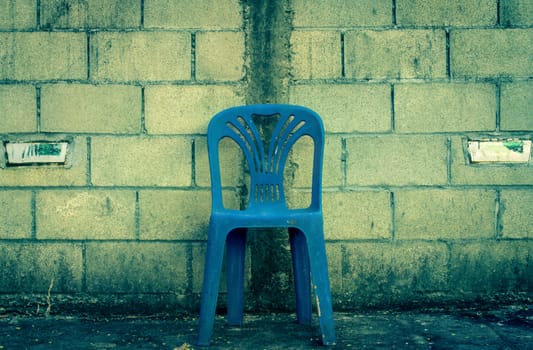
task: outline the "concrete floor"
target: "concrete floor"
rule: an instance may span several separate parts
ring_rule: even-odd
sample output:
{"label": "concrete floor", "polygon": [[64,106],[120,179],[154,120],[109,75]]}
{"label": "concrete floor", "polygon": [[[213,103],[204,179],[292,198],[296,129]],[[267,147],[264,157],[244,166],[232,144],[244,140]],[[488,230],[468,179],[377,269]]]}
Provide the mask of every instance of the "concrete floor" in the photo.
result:
{"label": "concrete floor", "polygon": [[[363,313],[335,313],[337,339],[335,349],[533,349],[533,305],[521,304],[481,310],[477,309],[386,311]],[[0,316],[0,349],[163,349],[180,350],[195,349],[197,317],[171,317],[167,315],[99,317],[81,316],[60,316],[38,317],[5,314]],[[310,349],[320,348],[318,327],[316,319],[311,326],[298,325],[293,314],[245,315],[245,323],[242,328],[226,327],[223,316],[217,316],[210,349]]]}

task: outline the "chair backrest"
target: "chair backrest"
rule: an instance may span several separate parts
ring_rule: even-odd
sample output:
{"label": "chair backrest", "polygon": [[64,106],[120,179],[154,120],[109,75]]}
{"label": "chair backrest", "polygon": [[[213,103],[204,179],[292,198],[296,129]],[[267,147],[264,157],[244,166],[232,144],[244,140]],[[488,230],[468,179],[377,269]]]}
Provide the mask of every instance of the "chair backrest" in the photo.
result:
{"label": "chair backrest", "polygon": [[[220,112],[213,117],[208,128],[208,146],[212,191],[212,205],[213,211],[223,209],[219,154],[219,144],[222,139],[229,138],[239,145],[248,164],[250,175],[249,201],[246,210],[253,210],[270,206],[287,208],[284,187],[284,169],[290,151],[295,143],[303,136],[308,136],[313,139],[313,159],[311,208],[321,210],[322,163],[324,148],[324,131],[322,122],[318,114],[307,108],[293,105],[269,104],[234,107]],[[271,138],[264,143],[256,121],[265,118],[272,118],[276,116],[280,117],[273,130]]]}

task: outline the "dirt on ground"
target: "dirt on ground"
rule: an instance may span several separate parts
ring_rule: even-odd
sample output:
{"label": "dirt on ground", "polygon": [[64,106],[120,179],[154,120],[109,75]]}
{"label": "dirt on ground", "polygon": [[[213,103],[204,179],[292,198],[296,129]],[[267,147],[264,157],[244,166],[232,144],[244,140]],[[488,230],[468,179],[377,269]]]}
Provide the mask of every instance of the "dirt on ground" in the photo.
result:
{"label": "dirt on ground", "polygon": [[[335,313],[337,340],[335,349],[533,349],[533,305],[520,304],[487,309],[434,309],[399,311],[376,311],[365,313]],[[189,316],[173,316],[166,314],[147,316],[124,315],[100,317],[73,315],[34,316],[12,313],[0,314],[0,349],[165,349],[176,350],[199,349],[195,346],[198,318]],[[230,327],[226,325],[223,316],[217,316],[210,349],[313,349],[321,347],[318,323],[316,318],[311,325],[296,324],[294,315],[286,313],[267,314],[246,314],[243,327]]]}

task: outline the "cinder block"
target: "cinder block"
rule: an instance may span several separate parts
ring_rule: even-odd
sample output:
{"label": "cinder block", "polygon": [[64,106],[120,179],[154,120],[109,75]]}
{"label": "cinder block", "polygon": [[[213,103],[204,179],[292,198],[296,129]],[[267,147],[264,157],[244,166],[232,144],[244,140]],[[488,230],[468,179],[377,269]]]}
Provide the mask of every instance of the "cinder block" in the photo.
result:
{"label": "cinder block", "polygon": [[131,133],[139,133],[141,123],[141,88],[136,86],[118,85],[55,84],[54,84],[52,85],[43,85],[41,89],[41,131],[48,132]]}
{"label": "cinder block", "polygon": [[70,243],[0,243],[0,263],[3,268],[0,271],[0,292],[5,293],[47,293],[50,288],[50,293],[70,293],[81,292],[83,268],[82,259],[82,245]]}
{"label": "cinder block", "polygon": [[188,288],[187,263],[188,262],[187,245],[183,243],[139,242],[94,242],[87,244],[86,251],[87,291],[94,293],[184,293]]}
{"label": "cinder block", "polygon": [[397,84],[394,91],[395,111],[395,127],[398,132],[445,132],[468,131],[491,131],[496,129],[496,97],[495,86],[490,84],[429,83],[427,84]]}
{"label": "cinder block", "polygon": [[533,75],[533,60],[530,59],[533,40],[533,29],[472,29],[470,30],[453,30],[450,35],[451,72],[453,77],[528,77]]}
{"label": "cinder block", "polygon": [[36,11],[37,2],[33,0],[10,0],[2,2],[2,10],[0,13],[0,29],[5,29],[9,30],[18,29],[16,30],[32,29],[36,27],[36,19],[37,9]]}
{"label": "cinder block", "polygon": [[[206,245],[202,243],[200,244],[191,244],[192,256],[192,292],[197,294],[201,293],[203,282],[206,251]],[[252,276],[251,272],[251,253],[250,244],[248,244],[245,252],[244,283],[245,294],[249,288]],[[224,256],[220,284],[219,289],[219,293],[223,293],[227,292],[226,275],[225,269],[226,267],[226,256]],[[222,307],[226,307],[224,301],[219,296],[218,304]]]}
{"label": "cinder block", "polygon": [[206,134],[207,126],[212,117],[218,112],[231,106],[244,104],[244,97],[241,86],[219,86],[215,85],[187,86],[162,85],[158,86],[146,86],[145,91],[145,122],[148,133],[153,134]]}
{"label": "cinder block", "polygon": [[65,32],[17,32],[15,33],[0,33],[0,79],[13,80],[37,80],[60,79],[85,79],[87,75],[87,38],[85,33]]}
{"label": "cinder block", "polygon": [[2,121],[0,124],[0,133],[31,132],[35,132],[37,128],[37,124],[36,120],[37,112],[36,91],[34,86],[28,85],[0,85],[0,114],[2,117]]}
{"label": "cinder block", "polygon": [[533,24],[533,1],[529,0],[507,0],[500,3],[501,11],[501,24],[508,26],[523,25],[525,26]]}
{"label": "cinder block", "polygon": [[284,177],[285,189],[294,188],[301,188],[310,189],[312,185],[313,168],[314,166],[313,162],[314,146],[312,139],[308,136],[304,136],[297,141],[293,146],[291,150],[284,169]]}
{"label": "cinder block", "polygon": [[140,239],[145,240],[199,240],[207,238],[208,225],[211,208],[211,197],[210,192],[205,190],[189,191],[183,191],[148,190],[140,192]]}
{"label": "cinder block", "polygon": [[497,0],[491,0],[474,1],[454,0],[444,2],[436,0],[415,0],[413,1],[398,1],[396,4],[396,13],[398,25],[433,26],[491,26],[496,24],[497,16]]}
{"label": "cinder block", "polygon": [[[286,191],[292,188],[300,188],[311,189],[312,185],[313,163],[313,158],[314,146],[311,137],[302,137],[299,141],[295,143],[286,164],[284,174]],[[322,186],[338,186],[342,185],[343,170],[342,163],[342,144],[341,137],[327,137],[325,141],[325,147],[323,163],[323,175]]]}
{"label": "cinder block", "polygon": [[533,82],[514,82],[516,83],[503,84],[501,88],[501,102],[500,106],[501,110],[501,130],[507,130],[520,131],[533,130],[533,118],[530,113],[533,109]]}
{"label": "cinder block", "polygon": [[305,31],[297,30],[292,32],[290,40],[292,52],[291,63],[293,68],[292,72],[294,79],[317,79],[340,78],[342,75],[342,69],[341,46],[340,33],[335,31]]}
{"label": "cinder block", "polygon": [[[68,161],[68,166],[34,166],[10,167],[0,168],[0,186],[82,186],[86,185],[87,162],[87,142],[85,137],[75,137],[70,145],[72,148],[72,154]],[[19,138],[13,138],[15,141]]]}
{"label": "cinder block", "polygon": [[145,1],[144,10],[144,23],[146,28],[164,28],[187,29],[236,29],[242,27],[241,6],[238,0],[201,0],[189,1],[155,0]]}
{"label": "cinder block", "polygon": [[426,79],[431,78],[435,79],[446,77],[446,40],[444,30],[431,30],[356,30],[345,32],[345,63],[346,77],[365,80],[370,79],[398,79],[413,78]]}
{"label": "cinder block", "polygon": [[75,240],[98,239],[135,239],[135,193],[131,191],[116,191],[96,190],[92,191],[70,190],[60,191],[41,191],[37,193],[36,206],[37,239],[70,239]]}
{"label": "cinder block", "polygon": [[337,240],[368,239],[391,239],[391,215],[390,197],[389,193],[385,191],[337,192],[328,192],[323,192],[324,231],[326,239]]}
{"label": "cinder block", "polygon": [[493,241],[465,243],[459,243],[451,245],[450,272],[450,286],[464,293],[478,294],[501,292],[514,292],[530,290],[533,285],[533,270],[530,263],[530,257],[533,250],[533,242],[527,241]]}
{"label": "cinder block", "polygon": [[[390,203],[390,194],[384,191],[344,192],[340,192],[324,191],[322,197],[324,220],[324,226],[325,238],[328,240],[338,240],[371,239],[378,240],[391,239],[391,225],[392,211]],[[288,194],[288,204],[290,208],[306,208],[310,205],[311,197],[310,192],[296,191],[290,191]]]}
{"label": "cinder block", "polygon": [[31,238],[32,230],[32,224],[33,220],[32,215],[32,193],[29,191],[11,191],[0,191],[0,239],[8,239]]}
{"label": "cinder block", "polygon": [[[192,289],[193,293],[201,293],[202,288],[205,265],[206,243],[200,244],[191,244],[192,256]],[[222,291],[222,283],[218,291]]]}
{"label": "cinder block", "polygon": [[92,181],[93,185],[112,186],[187,186],[191,186],[191,163],[192,159],[191,150],[191,140],[183,138],[151,137],[111,137],[104,136],[92,138],[92,161],[91,165],[92,175]]}
{"label": "cinder block", "polygon": [[529,185],[533,184],[533,167],[517,165],[493,165],[469,164],[463,148],[462,137],[451,137],[451,180],[452,184],[459,185],[469,184],[470,185]]}
{"label": "cinder block", "polygon": [[330,135],[326,136],[323,164],[323,173],[322,186],[326,187],[330,186],[335,187],[343,185],[344,169],[343,164],[343,160],[342,137]]}
{"label": "cinder block", "polygon": [[503,238],[533,238],[533,191],[525,189],[523,190],[502,190],[500,199],[501,201],[500,207],[501,217],[500,228]]}
{"label": "cinder block", "polygon": [[368,186],[391,185],[445,185],[447,181],[447,143],[445,137],[435,135],[431,136],[416,136],[382,136],[354,137],[346,139],[347,156],[346,167],[347,185]]}
{"label": "cinder block", "polygon": [[316,111],[323,118],[326,132],[331,133],[372,132],[385,132],[391,130],[391,99],[390,84],[344,84],[340,85],[328,84],[319,84],[317,85],[294,85],[289,88],[289,103],[304,105]]}
{"label": "cinder block", "polygon": [[415,295],[419,298],[421,294],[428,295],[432,292],[444,291],[447,287],[448,271],[447,265],[448,261],[448,250],[445,243],[412,242],[408,243],[344,243],[343,290],[345,297],[357,304],[372,305],[383,305],[383,303],[406,302],[412,302]]}
{"label": "cinder block", "polygon": [[[221,179],[223,187],[234,187],[238,186],[243,182],[244,174],[243,162],[244,156],[239,146],[234,142],[224,138],[220,144],[220,163]],[[195,140],[195,166],[196,184],[203,187],[210,186],[210,177],[207,144],[206,138],[197,137]]]}
{"label": "cinder block", "polygon": [[196,77],[198,80],[231,81],[237,81],[243,79],[244,75],[244,62],[245,46],[244,33],[240,32],[199,32],[196,36]]}
{"label": "cinder block", "polygon": [[90,69],[92,80],[117,81],[130,81],[189,80],[191,76],[191,38],[189,33],[181,32],[98,32],[91,36]]}
{"label": "cinder block", "polygon": [[107,0],[94,0],[88,1],[66,0],[43,0],[41,3],[41,25],[45,28],[57,28],[66,29],[75,28],[136,28],[140,27],[141,21],[141,0],[123,0],[119,1]]}
{"label": "cinder block", "polygon": [[432,190],[402,190],[395,192],[395,231],[397,239],[421,239],[425,240],[448,239],[477,239],[484,238],[489,239],[495,237],[495,192],[487,190]]}
{"label": "cinder block", "polygon": [[339,27],[362,26],[384,26],[392,24],[392,7],[390,1],[386,0],[364,0],[360,1],[340,0],[311,1],[301,0],[293,0],[294,22],[295,27]]}

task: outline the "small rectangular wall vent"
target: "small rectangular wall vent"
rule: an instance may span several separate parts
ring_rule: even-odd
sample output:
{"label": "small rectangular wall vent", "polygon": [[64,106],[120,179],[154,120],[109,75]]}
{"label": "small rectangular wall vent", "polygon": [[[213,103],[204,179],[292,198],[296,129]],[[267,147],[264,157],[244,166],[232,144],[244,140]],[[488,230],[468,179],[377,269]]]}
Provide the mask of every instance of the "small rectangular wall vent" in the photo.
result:
{"label": "small rectangular wall vent", "polygon": [[30,142],[6,142],[5,144],[7,157],[7,165],[19,165],[42,164],[65,164],[69,143],[65,141],[52,142],[48,141],[32,141]]}
{"label": "small rectangular wall vent", "polygon": [[497,140],[489,139],[491,140],[471,140],[467,142],[468,151],[471,163],[490,163],[494,164],[503,163],[512,164],[529,163],[531,156],[532,141],[530,140],[513,139]]}

